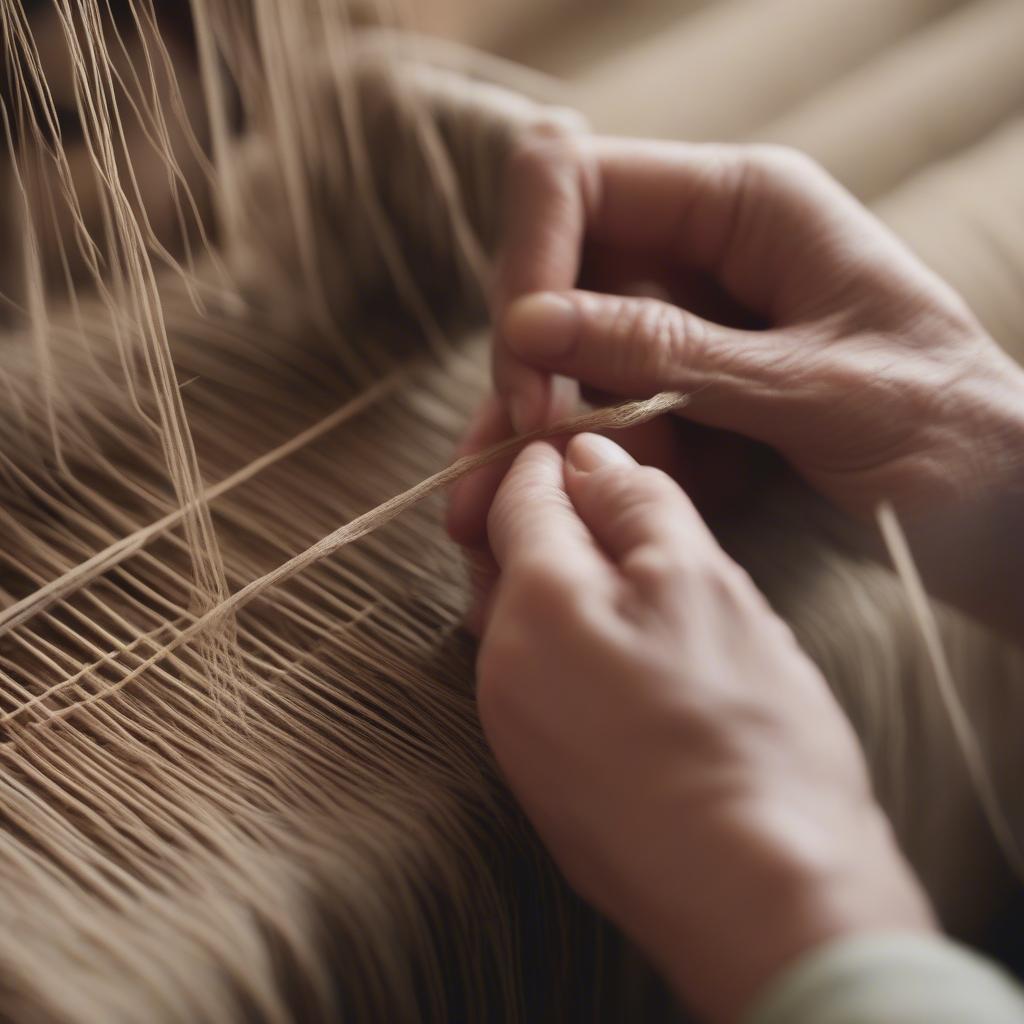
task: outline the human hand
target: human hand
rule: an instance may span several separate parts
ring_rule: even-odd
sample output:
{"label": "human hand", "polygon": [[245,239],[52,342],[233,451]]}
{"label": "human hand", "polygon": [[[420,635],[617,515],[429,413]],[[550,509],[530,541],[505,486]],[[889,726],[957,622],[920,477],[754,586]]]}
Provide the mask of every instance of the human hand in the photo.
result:
{"label": "human hand", "polygon": [[[551,374],[563,375],[605,395],[643,397],[665,389],[693,394],[681,416],[762,443],[777,451],[812,486],[847,512],[865,518],[883,501],[892,501],[917,543],[926,575],[939,591],[966,604],[1001,591],[996,579],[1005,563],[1006,527],[1024,507],[1024,372],[997,347],[957,296],[836,183],[803,156],[772,148],[666,144],[564,136],[528,144],[513,165],[508,196],[520,215],[511,219],[497,277],[494,374],[497,393],[523,429],[564,412],[551,392]],[[448,524],[455,539],[474,549],[482,544],[485,519],[502,467],[466,480],[453,494]],[[626,295],[638,281],[656,284],[668,301]],[[497,439],[501,427],[492,410],[487,440]],[[964,565],[951,564],[956,550],[971,552]],[[597,291],[575,290],[577,279]],[[740,473],[748,460],[732,456]]]}
{"label": "human hand", "polygon": [[584,435],[570,441],[565,459],[549,444],[535,444],[522,453],[502,484],[489,514],[489,538],[500,571],[484,628],[478,663],[478,702],[483,727],[507,781],[570,883],[644,947],[685,999],[710,1021],[733,1021],[785,963],[820,943],[861,930],[931,928],[930,913],[873,798],[857,740],[817,671],[744,573],[722,553],[681,489],[663,472],[639,465],[608,439]]}

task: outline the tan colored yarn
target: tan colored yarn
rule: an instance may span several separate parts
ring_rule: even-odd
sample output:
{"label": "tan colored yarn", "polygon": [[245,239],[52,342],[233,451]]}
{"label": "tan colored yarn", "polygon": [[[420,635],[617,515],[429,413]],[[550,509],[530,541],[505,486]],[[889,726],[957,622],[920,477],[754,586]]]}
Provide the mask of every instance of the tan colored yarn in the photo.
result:
{"label": "tan colored yarn", "polygon": [[[84,702],[53,713],[47,721],[62,718],[93,701],[103,699],[130,683],[168,654],[207,631],[217,628],[251,601],[295,575],[388,524],[420,502],[471,473],[512,454],[533,441],[586,431],[613,431],[638,426],[657,417],[680,409],[689,399],[683,394],[665,393],[648,400],[637,401],[585,413],[555,425],[503,442],[475,455],[465,456],[347,523],[274,570],[245,585],[205,613],[117,683]],[[182,513],[175,513],[100,553],[72,574],[66,593],[87,583],[96,568],[103,572],[118,560],[140,548],[146,541],[180,520]],[[0,726],[6,725],[16,716],[46,702],[55,693],[52,688],[0,719]],[[58,586],[44,595],[40,590],[33,594],[29,612],[23,608],[10,617],[16,626],[19,617],[33,614]],[[327,419],[332,427],[349,416],[357,405],[365,405],[364,395]],[[205,493],[205,501],[224,492],[235,482],[231,479]],[[379,386],[365,393],[370,399],[380,396]],[[247,476],[258,470],[252,463],[243,472]],[[320,434],[325,428],[319,424],[312,430]],[[301,439],[307,440],[312,431],[306,431]]]}

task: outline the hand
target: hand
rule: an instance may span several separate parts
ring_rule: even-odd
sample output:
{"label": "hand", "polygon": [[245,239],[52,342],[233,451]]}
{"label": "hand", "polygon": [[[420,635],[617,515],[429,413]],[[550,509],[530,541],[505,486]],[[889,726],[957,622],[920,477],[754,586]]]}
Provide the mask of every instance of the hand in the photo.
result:
{"label": "hand", "polygon": [[645,948],[688,1002],[711,1021],[735,1021],[774,974],[800,953],[834,937],[866,929],[930,929],[931,916],[873,799],[857,740],[815,668],[742,571],[723,554],[680,488],[661,471],[642,467],[608,439],[584,435],[570,441],[565,460],[551,445],[535,444],[522,453],[502,484],[489,515],[489,538],[500,570],[478,657],[478,701],[484,730],[509,784],[571,884]]}
{"label": "hand", "polygon": [[[983,603],[1024,614],[1018,595],[1021,559],[1006,563],[1014,522],[1024,510],[1024,372],[999,349],[953,292],[923,266],[862,207],[806,158],[773,148],[678,145],[581,138],[532,143],[514,166],[510,196],[520,213],[509,230],[499,273],[494,371],[497,394],[525,427],[556,414],[549,383],[552,374],[565,375],[600,393],[638,398],[669,389],[692,392],[687,419],[771,446],[819,492],[856,517],[867,517],[881,501],[891,501],[909,528],[927,577],[936,590],[981,612]],[[488,505],[500,478],[500,469],[466,482],[453,496],[449,523],[454,536],[469,546],[479,546]],[[622,295],[641,280],[655,283],[669,302]],[[578,277],[599,292],[573,290]]]}

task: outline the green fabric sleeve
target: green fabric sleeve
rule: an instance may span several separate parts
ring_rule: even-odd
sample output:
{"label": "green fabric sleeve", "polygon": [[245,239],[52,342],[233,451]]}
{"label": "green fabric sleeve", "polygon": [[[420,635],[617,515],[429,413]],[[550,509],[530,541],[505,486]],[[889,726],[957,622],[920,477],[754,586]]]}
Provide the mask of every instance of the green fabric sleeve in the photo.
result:
{"label": "green fabric sleeve", "polygon": [[839,940],[803,957],[773,982],[744,1019],[744,1024],[1024,1024],[1024,991],[998,966],[940,936],[905,934],[871,935]]}

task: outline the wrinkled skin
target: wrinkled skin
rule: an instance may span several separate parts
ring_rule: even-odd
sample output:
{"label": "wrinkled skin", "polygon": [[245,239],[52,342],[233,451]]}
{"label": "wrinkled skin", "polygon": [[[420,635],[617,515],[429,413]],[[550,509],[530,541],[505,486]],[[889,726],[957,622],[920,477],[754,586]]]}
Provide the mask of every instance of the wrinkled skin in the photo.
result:
{"label": "wrinkled skin", "polygon": [[565,453],[543,444],[463,482],[452,496],[448,528],[468,550],[478,593],[468,622],[481,636],[478,678],[481,720],[507,780],[570,882],[649,951],[686,1001],[710,1020],[734,1021],[787,962],[833,938],[867,930],[932,930],[931,913],[870,791],[861,750],[820,675],[747,577],[720,549],[698,513],[736,498],[759,451],[770,450],[825,498],[860,520],[886,500],[896,506],[932,587],[1019,636],[1021,565],[1005,555],[1024,502],[1024,375],[991,340],[960,300],[835,183],[803,157],[778,149],[654,144],[548,135],[526,143],[510,169],[509,220],[494,299],[496,396],[486,402],[463,447],[469,452],[565,414],[582,390],[597,396],[646,397],[669,389],[693,393],[679,420],[671,416],[623,437],[623,448],[593,434],[574,438]]}

